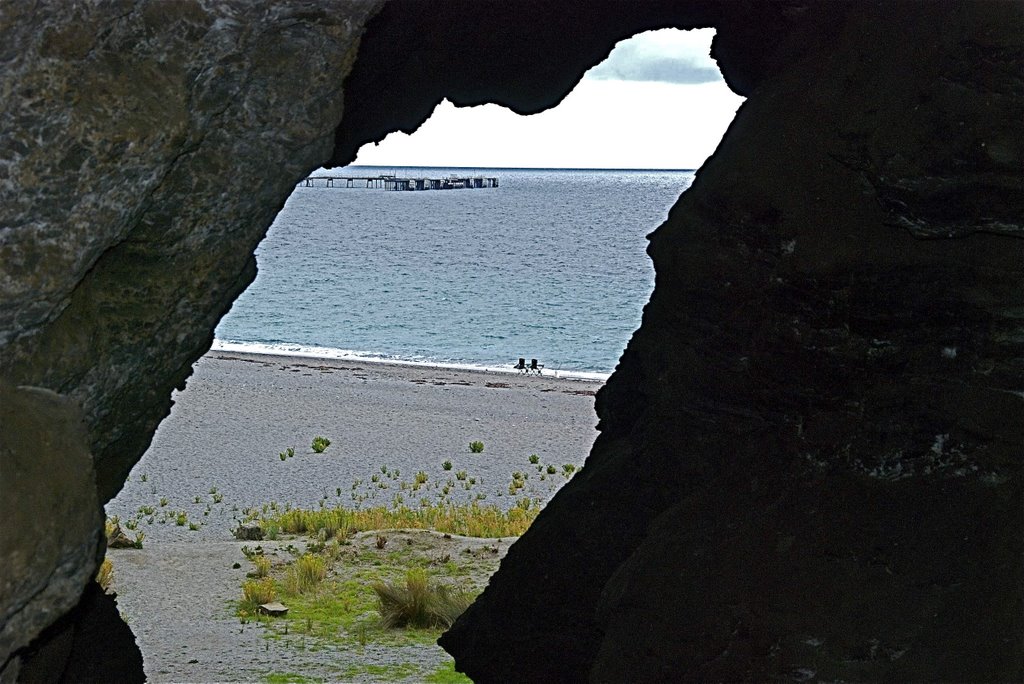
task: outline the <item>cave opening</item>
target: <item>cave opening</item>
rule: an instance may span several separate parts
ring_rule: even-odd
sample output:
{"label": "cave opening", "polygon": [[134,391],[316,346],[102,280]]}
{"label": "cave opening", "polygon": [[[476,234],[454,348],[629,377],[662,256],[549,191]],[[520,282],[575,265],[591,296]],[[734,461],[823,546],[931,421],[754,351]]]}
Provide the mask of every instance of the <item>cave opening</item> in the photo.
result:
{"label": "cave opening", "polygon": [[[281,543],[298,510],[480,506],[536,513],[581,466],[595,438],[593,396],[618,361],[655,283],[644,236],[658,225],[715,146],[742,100],[728,89],[708,53],[713,31],[662,30],[624,41],[558,107],[526,118],[494,105],[460,109],[444,101],[420,130],[365,146],[349,168],[315,170],[310,176],[497,176],[500,187],[446,192],[387,192],[361,184],[298,185],[258,249],[259,275],[220,323],[213,349],[203,358],[146,452],[107,511],[144,550],[114,551],[114,589],[142,648],[151,678],[198,671],[228,676],[221,640],[261,643],[262,629],[277,638],[262,653],[326,643],[340,649],[366,638],[368,599],[341,598],[346,616],[326,618],[288,586],[291,569],[308,550],[337,559],[387,553],[400,542],[417,549],[424,537],[364,533],[352,541],[344,523],[320,527],[320,538]],[[233,613],[211,618],[209,606],[168,615],[168,596],[189,596],[190,588],[209,587],[234,606],[264,558],[270,559],[278,599],[290,605],[292,617],[275,620]],[[456,551],[425,545],[416,557],[434,575],[480,590],[494,564],[476,560],[488,544],[469,543]],[[218,638],[183,644],[180,634],[206,629]],[[242,536],[259,521],[264,539],[229,541],[232,530]],[[539,360],[539,372],[513,368],[518,357]],[[302,659],[302,673],[322,671],[324,664],[316,657]],[[424,660],[431,667],[447,667],[435,648]],[[370,659],[356,676],[384,666]],[[196,663],[170,663],[187,651]],[[495,562],[508,545],[496,542]],[[318,454],[319,436],[331,443]]]}
{"label": "cave opening", "polygon": [[[505,557],[486,590],[440,639],[461,670],[479,681],[848,680],[1021,681],[1022,677],[1021,394],[1021,97],[1021,6],[1011,3],[589,2],[573,8],[540,0],[503,3],[362,0],[342,3],[90,3],[37,3],[5,13],[3,63],[0,276],[0,497],[8,531],[0,537],[6,563],[0,594],[0,679],[141,681],[141,656],[111,600],[92,583],[102,552],[102,505],[117,493],[212,339],[216,323],[255,276],[253,251],[297,181],[319,163],[345,165],[363,143],[418,126],[444,96],[463,106],[499,101],[524,114],[550,107],[623,35],[658,26],[716,26],[715,54],[732,89],[751,98],[721,144],[648,245],[659,276],[642,321],[595,404],[603,426],[586,467],[563,488]],[[139,588],[167,618],[154,625],[126,610],[141,643],[165,642],[178,651],[149,664],[152,679],[228,679],[248,661],[273,681],[344,661],[293,620],[291,636],[307,649],[281,648],[228,616],[250,560],[189,556],[189,544],[154,537],[139,554],[120,552],[126,568],[160,565],[165,586]],[[268,473],[279,439],[249,430],[251,416],[238,412],[233,438],[180,453],[178,475],[193,476],[197,457],[256,480]],[[281,396],[286,409],[318,407],[299,400],[293,384],[322,371],[291,363],[269,381],[209,383],[217,405]],[[229,526],[244,509],[212,486],[194,494]],[[230,454],[248,448],[271,454],[260,469],[234,466]],[[191,534],[189,512],[151,527]],[[296,470],[313,464],[313,453],[278,461]],[[368,374],[336,370],[361,387],[376,386]],[[368,663],[397,679],[402,662]],[[320,460],[347,456],[339,438]],[[427,380],[413,390],[460,391]],[[287,417],[276,408],[261,414],[268,425]],[[331,670],[328,679],[354,679],[363,673]],[[184,641],[173,634],[178,622],[192,628]]]}

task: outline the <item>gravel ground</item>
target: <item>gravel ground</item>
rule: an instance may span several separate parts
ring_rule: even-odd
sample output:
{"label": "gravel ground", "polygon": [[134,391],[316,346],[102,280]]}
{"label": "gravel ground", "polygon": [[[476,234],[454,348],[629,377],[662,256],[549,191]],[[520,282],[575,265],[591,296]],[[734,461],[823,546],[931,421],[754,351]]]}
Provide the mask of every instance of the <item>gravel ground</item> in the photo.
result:
{"label": "gravel ground", "polygon": [[[508,373],[212,352],[196,363],[195,373],[119,495],[106,508],[145,534],[144,549],[111,551],[120,608],[138,637],[150,682],[260,681],[273,672],[292,672],[330,681],[374,681],[370,675],[345,678],[344,655],[328,647],[317,651],[265,639],[259,624],[240,624],[232,605],[249,566],[230,532],[247,509],[275,501],[280,505],[389,505],[398,493],[412,506],[421,498],[438,501],[442,486],[461,469],[478,480],[467,492],[458,481],[446,497],[465,502],[484,495],[483,503],[508,508],[524,495],[546,502],[563,483],[562,464],[581,465],[596,436],[593,399],[598,383]],[[446,655],[436,647],[418,647],[415,653],[368,645],[361,661],[441,663]],[[525,488],[511,497],[507,488],[514,470],[529,474]],[[399,488],[421,470],[428,474],[428,484],[416,492]],[[309,448],[314,435],[328,436],[332,445],[321,455]],[[559,474],[538,473],[529,455],[558,468]],[[476,439],[485,443],[484,453],[471,454],[467,444]],[[278,453],[293,446],[296,456],[282,461]],[[441,466],[446,459],[454,465],[448,472]],[[185,525],[175,524],[183,512]]]}

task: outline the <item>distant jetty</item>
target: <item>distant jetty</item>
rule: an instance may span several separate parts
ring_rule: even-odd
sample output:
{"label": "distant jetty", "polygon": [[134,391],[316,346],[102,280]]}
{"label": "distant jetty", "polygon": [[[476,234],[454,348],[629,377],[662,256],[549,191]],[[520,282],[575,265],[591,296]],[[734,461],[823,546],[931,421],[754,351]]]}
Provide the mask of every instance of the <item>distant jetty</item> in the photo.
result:
{"label": "distant jetty", "polygon": [[472,177],[449,176],[444,178],[408,178],[391,175],[365,176],[328,176],[318,175],[308,177],[299,182],[299,186],[312,187],[379,188],[392,191],[449,190],[453,189],[498,188],[499,178],[478,176]]}

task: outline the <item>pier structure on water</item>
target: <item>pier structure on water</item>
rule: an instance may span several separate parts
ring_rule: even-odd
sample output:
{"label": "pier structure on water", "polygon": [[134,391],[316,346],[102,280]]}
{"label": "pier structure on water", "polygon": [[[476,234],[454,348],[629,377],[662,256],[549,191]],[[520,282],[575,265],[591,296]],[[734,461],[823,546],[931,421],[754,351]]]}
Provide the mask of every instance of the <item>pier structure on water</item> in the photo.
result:
{"label": "pier structure on water", "polygon": [[470,176],[466,177],[450,176],[443,178],[406,178],[393,175],[365,176],[332,176],[318,175],[308,177],[299,183],[300,186],[311,187],[381,188],[393,191],[439,190],[485,188],[495,188],[499,186],[498,177]]}

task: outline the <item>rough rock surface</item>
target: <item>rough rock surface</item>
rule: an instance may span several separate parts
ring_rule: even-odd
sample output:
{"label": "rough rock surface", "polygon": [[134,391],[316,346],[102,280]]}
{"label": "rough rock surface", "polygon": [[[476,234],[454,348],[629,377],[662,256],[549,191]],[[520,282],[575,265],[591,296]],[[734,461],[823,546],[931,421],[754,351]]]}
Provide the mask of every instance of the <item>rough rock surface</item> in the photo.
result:
{"label": "rough rock surface", "polygon": [[[358,145],[397,128],[414,129],[443,96],[465,105],[492,99],[526,112],[552,105],[622,37],[657,26],[717,26],[715,54],[731,87],[749,97],[723,144],[650,242],[658,283],[642,324],[597,405],[603,432],[587,464],[512,549],[490,588],[442,640],[460,667],[481,681],[782,679],[1023,679],[1022,492],[1024,205],[1022,6],[1018,3],[589,2],[567,12],[562,3],[391,2],[370,26],[341,99],[363,26],[380,2],[148,1],[68,4],[54,1],[0,7],[0,379],[56,391],[82,407],[99,499],[74,505],[88,523],[57,552],[61,559],[93,542],[93,555],[51,565],[53,587],[77,586],[95,570],[98,505],[118,490],[228,306],[254,275],[252,251],[297,179],[327,158],[346,163]],[[4,430],[0,501],[10,501],[9,444],[26,443],[31,433]],[[25,593],[2,597],[0,635]],[[54,618],[69,605],[62,589],[46,608]],[[77,444],[70,427],[54,439]],[[91,477],[83,465],[74,492]]]}
{"label": "rough rock surface", "polygon": [[170,405],[170,390],[184,383],[192,362],[209,347],[215,323],[255,275],[254,249],[296,182],[329,155],[343,108],[341,84],[354,59],[362,26],[380,2],[186,2],[4,3],[0,16],[4,47],[0,53],[0,150],[0,259],[0,344],[4,345],[0,373],[14,383],[48,387],[80,402],[89,425],[101,502],[115,494]]}
{"label": "rough rock surface", "polygon": [[95,573],[95,560],[102,538],[102,518],[97,500],[85,425],[75,403],[48,390],[8,387],[0,381],[0,481],[3,487],[0,499],[0,518],[3,522],[0,544],[3,571],[0,575],[0,672],[7,654],[27,645],[33,636],[77,604],[81,593]]}
{"label": "rough rock surface", "polygon": [[[185,381],[193,361],[209,347],[214,325],[256,273],[252,252],[297,181],[329,156],[342,110],[342,80],[353,62],[364,22],[381,5],[378,0],[322,2],[128,1],[71,4],[56,1],[0,4],[0,376],[10,384],[43,387],[65,395],[81,407],[96,471],[79,466],[80,481],[98,490],[89,503],[70,498],[81,519],[91,524],[77,539],[68,537],[52,584],[77,582],[78,593],[97,567],[96,525],[102,503],[115,494],[169,409],[171,390]],[[4,431],[5,475],[0,481],[2,501],[14,501],[6,454],[7,444],[30,437]],[[0,630],[26,598],[17,592],[0,601]],[[62,595],[45,606],[51,622],[78,599]],[[41,464],[58,460],[66,455],[40,442]],[[90,553],[71,562],[67,555],[90,539]],[[0,665],[7,660],[12,641],[0,642]],[[19,644],[39,630],[18,628]]]}
{"label": "rough rock surface", "polygon": [[[441,642],[476,681],[891,680],[1019,681],[1024,675],[1024,576],[1022,572],[1024,360],[1024,138],[1014,132],[1024,118],[1024,21],[1017,3],[857,5],[831,5],[776,7],[794,14],[791,28],[765,58],[775,69],[757,78],[727,137],[650,241],[658,282],[640,329],[598,401],[602,432],[584,469],[556,498],[509,554],[488,590]],[[721,31],[715,49],[727,79],[736,35]]]}

